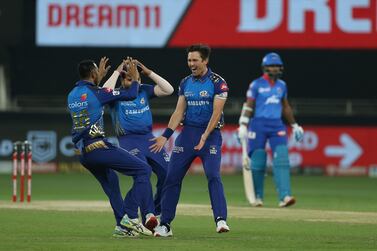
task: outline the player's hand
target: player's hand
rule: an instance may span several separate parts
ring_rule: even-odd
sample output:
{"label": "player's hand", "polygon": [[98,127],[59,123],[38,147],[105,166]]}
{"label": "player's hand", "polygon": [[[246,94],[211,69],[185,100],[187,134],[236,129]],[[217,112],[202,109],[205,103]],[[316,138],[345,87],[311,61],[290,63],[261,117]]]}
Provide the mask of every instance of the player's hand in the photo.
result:
{"label": "player's hand", "polygon": [[141,68],[141,72],[145,75],[148,76],[152,73],[152,70],[151,70],[144,65],[139,61],[135,59],[133,60],[136,64],[136,65],[140,67]]}
{"label": "player's hand", "polygon": [[293,131],[294,137],[297,142],[301,141],[303,138],[304,132],[303,128],[296,123],[294,124],[292,124]]}
{"label": "player's hand", "polygon": [[208,135],[204,133],[203,135],[202,133],[202,135],[199,142],[194,148],[194,150],[200,151],[203,147],[204,146],[207,139]]}
{"label": "player's hand", "polygon": [[245,124],[241,124],[237,130],[238,132],[238,136],[239,140],[246,139],[247,141],[248,137],[248,129],[246,125]]}
{"label": "player's hand", "polygon": [[160,137],[156,137],[149,140],[151,141],[155,141],[155,143],[149,147],[150,151],[154,153],[156,153],[160,152],[163,148],[166,142],[167,142],[167,138],[166,138],[162,136],[158,136]]}
{"label": "player's hand", "polygon": [[244,169],[249,171],[250,169],[250,160],[249,156],[245,155],[247,156],[243,156],[242,159],[242,166]]}
{"label": "player's hand", "polygon": [[102,78],[106,76],[108,72],[111,67],[110,65],[106,66],[109,60],[110,59],[106,57],[102,57],[99,63],[98,69],[99,73],[99,79],[102,80]]}
{"label": "player's hand", "polygon": [[127,57],[126,64],[126,69],[127,75],[128,73],[132,80],[132,81],[136,81],[139,82],[140,77],[136,64],[133,59],[132,57]]}

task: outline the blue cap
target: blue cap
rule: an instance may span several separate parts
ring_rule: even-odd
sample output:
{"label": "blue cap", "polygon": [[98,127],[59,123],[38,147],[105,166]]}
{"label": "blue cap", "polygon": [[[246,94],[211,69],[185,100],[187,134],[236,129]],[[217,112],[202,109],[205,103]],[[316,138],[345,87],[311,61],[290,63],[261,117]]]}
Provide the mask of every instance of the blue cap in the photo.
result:
{"label": "blue cap", "polygon": [[262,66],[267,66],[276,65],[283,66],[283,63],[280,57],[277,53],[269,53],[263,58],[262,62]]}

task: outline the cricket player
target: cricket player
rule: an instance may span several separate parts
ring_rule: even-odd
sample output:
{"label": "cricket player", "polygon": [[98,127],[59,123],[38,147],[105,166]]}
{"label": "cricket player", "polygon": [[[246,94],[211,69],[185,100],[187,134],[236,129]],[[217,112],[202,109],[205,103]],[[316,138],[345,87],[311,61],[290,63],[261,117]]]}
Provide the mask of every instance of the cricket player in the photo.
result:
{"label": "cricket player", "polygon": [[[103,121],[104,105],[119,100],[132,100],[136,98],[139,90],[138,75],[136,65],[132,64],[128,71],[132,81],[132,83],[128,89],[116,89],[102,88],[98,87],[101,78],[105,75],[107,58],[102,58],[100,64],[100,71],[93,60],[85,60],[79,63],[78,68],[80,79],[68,96],[68,108],[70,112],[73,124],[72,129],[72,138],[76,148],[81,152],[80,161],[96,178],[100,183],[104,191],[108,197],[113,210],[116,221],[116,227],[113,236],[117,237],[136,236],[135,231],[142,234],[150,235],[152,233],[144,228],[138,219],[138,215],[132,209],[137,205],[141,205],[149,213],[145,216],[150,223],[149,226],[154,227],[158,224],[157,219],[154,215],[154,208],[150,176],[151,172],[148,164],[127,152],[126,150],[119,148],[108,142],[104,135]],[[125,175],[132,176],[134,180],[133,186],[128,193],[124,202],[120,191],[117,174],[113,171],[115,170]],[[123,62],[111,76],[119,76],[120,72],[123,68]]]}
{"label": "cricket player", "polygon": [[[149,99],[171,95],[175,91],[169,82],[136,60],[132,60],[141,68],[142,73],[152,79],[157,85],[141,84],[136,99],[129,101],[124,101],[118,100],[111,104],[111,112],[113,124],[120,146],[130,153],[146,162],[150,165],[152,170],[157,176],[156,194],[154,199],[155,211],[155,215],[161,214],[161,201],[162,187],[165,181],[168,163],[169,163],[169,156],[163,148],[161,152],[154,153],[149,150],[149,147],[152,143],[154,136],[152,133],[152,115],[149,104]],[[122,70],[121,75],[123,88],[127,89],[131,87],[132,83],[131,75]],[[109,87],[114,88],[117,81],[113,81]],[[138,209],[136,206],[133,211],[137,213]],[[141,207],[141,211],[145,210]]]}
{"label": "cricket player", "polygon": [[295,140],[300,141],[303,137],[303,128],[296,123],[292,110],[288,102],[287,86],[285,82],[280,79],[283,72],[283,63],[279,55],[275,53],[269,53],[264,57],[262,62],[263,76],[255,80],[251,83],[247,92],[247,101],[243,107],[239,121],[238,135],[240,139],[248,139],[248,150],[253,178],[256,200],[255,206],[263,206],[263,196],[264,180],[267,156],[265,148],[268,139],[272,151],[274,179],[279,198],[279,207],[287,207],[295,204],[296,200],[291,194],[290,179],[290,167],[288,155],[287,138],[287,131],[282,119],[282,115],[292,127]]}
{"label": "cricket player", "polygon": [[162,204],[161,223],[155,230],[154,235],[164,237],[173,236],[170,224],[174,220],[181,189],[182,181],[192,162],[197,156],[201,159],[208,182],[208,186],[213,213],[216,225],[216,231],[219,233],[230,231],[226,222],[227,214],[227,206],[220,174],[221,150],[222,140],[220,129],[223,125],[223,108],[227,98],[228,90],[227,83],[219,75],[215,73],[207,66],[209,61],[210,49],[208,46],[200,44],[190,46],[187,50],[187,62],[192,74],[183,79],[180,84],[179,91],[179,96],[176,108],[170,119],[168,126],[162,135],[154,139],[155,143],[150,147],[152,152],[159,152],[177,127],[183,120],[183,127],[182,131],[176,140],[168,167],[167,175],[163,190]]}

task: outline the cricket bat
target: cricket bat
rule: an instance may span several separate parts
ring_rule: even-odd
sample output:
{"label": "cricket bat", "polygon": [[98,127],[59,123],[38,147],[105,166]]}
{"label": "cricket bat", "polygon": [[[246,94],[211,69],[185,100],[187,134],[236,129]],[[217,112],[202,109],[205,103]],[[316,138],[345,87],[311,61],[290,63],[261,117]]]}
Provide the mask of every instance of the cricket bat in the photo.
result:
{"label": "cricket bat", "polygon": [[242,153],[242,163],[243,177],[245,193],[246,197],[248,201],[251,205],[255,204],[256,201],[254,187],[253,181],[252,172],[250,168],[250,161],[248,156],[247,147],[247,139],[241,139]]}

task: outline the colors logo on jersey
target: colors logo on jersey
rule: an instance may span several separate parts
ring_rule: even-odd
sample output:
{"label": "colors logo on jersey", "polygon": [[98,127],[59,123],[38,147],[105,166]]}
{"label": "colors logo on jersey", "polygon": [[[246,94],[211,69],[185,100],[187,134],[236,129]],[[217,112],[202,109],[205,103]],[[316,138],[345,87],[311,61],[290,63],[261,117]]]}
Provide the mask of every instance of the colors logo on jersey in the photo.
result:
{"label": "colors logo on jersey", "polygon": [[80,98],[82,102],[83,101],[86,101],[87,97],[87,94],[85,93],[83,94],[82,94]]}

